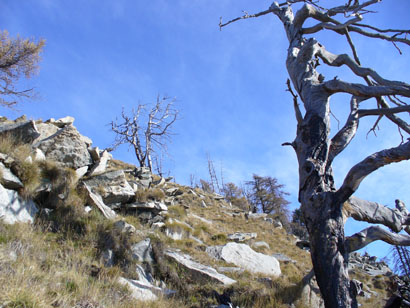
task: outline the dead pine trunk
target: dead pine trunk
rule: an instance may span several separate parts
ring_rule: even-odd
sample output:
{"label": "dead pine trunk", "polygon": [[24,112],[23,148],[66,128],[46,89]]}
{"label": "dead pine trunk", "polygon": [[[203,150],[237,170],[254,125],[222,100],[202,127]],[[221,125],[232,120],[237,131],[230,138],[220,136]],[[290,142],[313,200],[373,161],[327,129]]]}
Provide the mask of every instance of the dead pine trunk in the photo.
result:
{"label": "dead pine trunk", "polygon": [[305,104],[308,108],[304,118],[299,118],[297,137],[292,144],[298,156],[299,168],[299,199],[309,234],[311,246],[311,257],[317,281],[324,299],[326,307],[338,308],[345,307],[357,307],[357,303],[350,287],[350,281],[347,270],[348,262],[348,255],[345,249],[344,226],[341,208],[343,203],[336,199],[333,175],[329,159],[330,142],[329,137],[330,128],[329,115],[329,101],[326,93],[316,86],[305,86],[303,93]]}

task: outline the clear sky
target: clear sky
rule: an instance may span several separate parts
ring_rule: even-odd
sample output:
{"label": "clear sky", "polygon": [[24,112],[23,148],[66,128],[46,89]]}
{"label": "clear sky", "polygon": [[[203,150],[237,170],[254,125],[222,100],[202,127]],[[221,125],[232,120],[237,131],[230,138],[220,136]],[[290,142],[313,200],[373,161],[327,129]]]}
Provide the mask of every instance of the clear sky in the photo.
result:
{"label": "clear sky", "polygon": [[[114,138],[107,124],[120,114],[123,106],[127,111],[141,103],[152,103],[159,94],[176,97],[181,116],[174,126],[174,134],[165,166],[180,184],[189,184],[190,174],[208,180],[206,153],[211,156],[218,173],[222,170],[225,182],[239,183],[251,179],[253,173],[276,177],[290,194],[291,209],[298,207],[297,199],[298,179],[296,158],[292,149],[280,144],[294,140],[296,128],[291,96],[285,91],[287,75],[285,68],[287,41],[281,24],[274,15],[234,23],[220,31],[218,25],[221,16],[226,20],[242,15],[242,10],[253,13],[268,9],[271,1],[230,0],[19,0],[0,0],[0,29],[6,29],[13,36],[44,38],[46,42],[39,76],[30,81],[40,95],[35,101],[20,103],[16,112],[1,108],[1,114],[14,119],[22,114],[35,119],[59,118],[68,115],[75,117],[75,125],[81,133],[91,138],[96,146],[103,148],[110,146]],[[361,123],[359,133],[348,149],[334,162],[335,180],[339,186],[351,166],[373,152],[400,144],[400,137],[397,128],[382,119],[377,137],[367,133],[376,119],[367,119]],[[365,179],[356,196],[392,206],[398,197],[410,206],[410,163],[406,162],[385,167]],[[400,44],[403,56],[388,42],[365,39],[353,35],[363,66],[372,66],[385,78],[409,82],[410,60],[410,48]],[[410,0],[385,1],[372,7],[380,13],[365,15],[365,20],[379,27],[410,29]],[[333,132],[337,131],[337,119],[343,126],[349,106],[349,96],[335,97],[331,106],[334,116]],[[316,36],[330,51],[336,53],[348,52],[344,40],[330,33]],[[318,68],[329,80],[335,76],[358,82],[346,69],[327,69],[323,66]],[[124,146],[112,154],[116,158],[136,164],[133,153]],[[371,244],[366,250],[379,256],[384,256],[389,246]],[[347,234],[359,231],[362,225],[348,222],[346,229]],[[324,0],[322,4],[344,4],[345,1]],[[374,108],[374,102],[367,102],[365,108]]]}

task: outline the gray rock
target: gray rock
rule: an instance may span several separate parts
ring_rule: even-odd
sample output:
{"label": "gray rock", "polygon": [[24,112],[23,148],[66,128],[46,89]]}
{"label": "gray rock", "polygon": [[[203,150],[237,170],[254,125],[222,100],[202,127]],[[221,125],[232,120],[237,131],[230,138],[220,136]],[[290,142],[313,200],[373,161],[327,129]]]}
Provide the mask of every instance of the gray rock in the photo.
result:
{"label": "gray rock", "polygon": [[[158,296],[154,293],[154,289],[155,287],[150,284],[148,284],[135,280],[128,279],[121,277],[118,278],[118,283],[121,283],[120,284],[128,287],[131,293],[131,296],[135,299],[139,301],[153,301],[158,300]],[[161,292],[161,288],[157,288],[156,292]]]}
{"label": "gray rock", "polygon": [[96,163],[91,169],[90,172],[90,176],[94,176],[98,174],[100,174],[106,171],[107,164],[110,159],[111,159],[111,155],[106,151],[104,151],[97,162]]}
{"label": "gray rock", "polygon": [[153,261],[152,252],[151,239],[147,238],[134,245],[131,248],[133,258],[141,262],[145,262],[152,263]]}
{"label": "gray rock", "polygon": [[94,161],[98,161],[100,158],[100,151],[98,147],[92,147],[94,148],[89,148],[88,150],[93,160]]}
{"label": "gray rock", "polygon": [[45,155],[40,149],[36,148],[33,151],[32,156],[33,160],[38,162],[43,161],[47,160],[46,159]]}
{"label": "gray rock", "polygon": [[98,193],[102,196],[104,203],[108,205],[115,203],[126,203],[134,197],[134,192],[132,188],[126,180],[124,172],[122,170],[113,171],[104,173],[93,177],[84,181],[91,189],[93,193]]}
{"label": "gray rock", "polygon": [[21,141],[25,143],[31,143],[40,136],[39,132],[34,121],[30,120],[31,121],[15,122],[10,123],[2,122],[0,124],[0,136],[4,137],[5,136],[9,136],[14,139]]}
{"label": "gray rock", "polygon": [[38,210],[36,204],[31,200],[25,200],[19,197],[18,193],[15,191],[6,189],[0,184],[0,217],[5,223],[9,224],[13,224],[17,222],[27,222],[32,223]]}
{"label": "gray rock", "polygon": [[66,126],[67,125],[71,125],[73,124],[75,120],[74,118],[70,116],[66,116],[66,117],[61,118],[57,120],[55,120],[52,118],[46,121],[46,122],[54,125],[60,128],[62,128]]}
{"label": "gray rock", "polygon": [[247,233],[235,232],[237,233],[229,234],[228,234],[227,238],[232,241],[239,242],[243,242],[251,239],[255,239],[257,237],[257,233]]}
{"label": "gray rock", "polygon": [[136,228],[133,225],[129,224],[123,220],[120,220],[114,223],[114,230],[118,232],[119,233],[123,233],[132,234],[136,232]]}
{"label": "gray rock", "polygon": [[277,259],[271,256],[256,252],[247,245],[231,242],[222,246],[212,246],[207,248],[206,251],[210,256],[217,259],[221,259],[227,262],[231,263],[248,271],[254,273],[260,273],[276,277],[280,277],[281,273],[280,265]]}
{"label": "gray rock", "polygon": [[33,146],[37,148],[39,144],[42,140],[46,139],[55,134],[60,130],[57,126],[51,124],[43,123],[38,123],[40,124],[36,124],[36,126],[40,134],[33,142]]}
{"label": "gray rock", "polygon": [[219,273],[213,268],[196,262],[188,255],[180,253],[174,250],[166,250],[165,255],[170,259],[176,262],[186,270],[190,273],[190,277],[200,283],[201,282],[205,283],[209,282],[213,282],[220,283],[226,285],[230,285],[237,282],[236,281],[224,275]]}
{"label": "gray rock", "polygon": [[108,219],[113,219],[116,217],[116,213],[110,208],[103,203],[102,197],[98,195],[93,193],[91,189],[85,184],[85,188],[88,194],[88,200],[91,204],[92,205],[98,208],[103,215]]}
{"label": "gray rock", "polygon": [[69,125],[59,130],[53,135],[40,141],[38,148],[42,150],[47,158],[55,161],[67,167],[73,168],[75,169],[92,164],[92,160],[87,148],[87,145],[81,140],[81,136],[73,126]]}
{"label": "gray rock", "polygon": [[88,166],[83,166],[85,167],[81,167],[75,170],[77,179],[79,179],[83,177],[88,171]]}
{"label": "gray rock", "polygon": [[151,211],[154,213],[158,213],[162,211],[166,211],[169,209],[168,208],[164,203],[157,201],[148,201],[150,202],[138,203],[131,203],[126,205],[127,208],[134,208],[140,210]]}
{"label": "gray rock", "polygon": [[24,186],[23,185],[19,178],[12,173],[9,168],[6,168],[3,163],[0,162],[0,169],[1,183],[5,188],[10,189],[16,190],[21,188]]}
{"label": "gray rock", "polygon": [[307,275],[303,278],[303,286],[300,298],[295,302],[297,303],[301,303],[301,304],[306,306],[307,307],[324,308],[324,302],[322,298],[321,299],[320,291],[317,284],[313,271]]}

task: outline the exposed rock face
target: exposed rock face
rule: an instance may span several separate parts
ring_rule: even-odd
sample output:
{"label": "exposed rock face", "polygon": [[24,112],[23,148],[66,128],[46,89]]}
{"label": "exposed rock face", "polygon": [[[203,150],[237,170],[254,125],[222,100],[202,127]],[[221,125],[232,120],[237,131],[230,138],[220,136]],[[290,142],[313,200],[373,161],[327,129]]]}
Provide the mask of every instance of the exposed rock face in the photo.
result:
{"label": "exposed rock face", "polygon": [[0,217],[5,223],[9,224],[13,224],[17,222],[28,222],[32,223],[37,212],[37,207],[33,201],[29,200],[24,200],[20,198],[17,192],[13,190],[9,190],[0,185]]}
{"label": "exposed rock face", "polygon": [[16,139],[25,143],[30,143],[34,140],[40,136],[40,134],[36,126],[35,122],[31,120],[31,121],[18,122],[8,123],[0,123],[0,136],[4,137],[4,136],[8,135]]}
{"label": "exposed rock face", "polygon": [[176,262],[190,272],[190,277],[200,282],[205,282],[203,283],[212,282],[221,283],[225,285],[229,285],[235,283],[236,281],[224,275],[219,273],[213,268],[199,263],[194,261],[189,255],[182,254],[174,250],[168,250],[164,252],[166,256]]}
{"label": "exposed rock face", "polygon": [[103,199],[104,203],[108,205],[118,203],[125,203],[129,201],[135,195],[133,190],[127,181],[123,170],[113,171],[104,173],[93,177],[83,182],[90,187],[93,193],[100,194]]}
{"label": "exposed rock face", "polygon": [[209,255],[217,259],[221,259],[240,267],[245,269],[253,273],[261,273],[266,275],[270,275],[276,277],[280,277],[281,273],[280,265],[277,259],[271,256],[256,252],[247,245],[232,242],[222,246],[212,246],[207,248],[206,251]]}
{"label": "exposed rock face", "polygon": [[43,140],[42,140],[38,146],[44,153],[47,159],[50,159],[60,163],[65,166],[75,169],[92,164],[92,160],[87,148],[87,145],[82,141],[81,136],[73,126],[69,125],[61,129],[54,134]]}

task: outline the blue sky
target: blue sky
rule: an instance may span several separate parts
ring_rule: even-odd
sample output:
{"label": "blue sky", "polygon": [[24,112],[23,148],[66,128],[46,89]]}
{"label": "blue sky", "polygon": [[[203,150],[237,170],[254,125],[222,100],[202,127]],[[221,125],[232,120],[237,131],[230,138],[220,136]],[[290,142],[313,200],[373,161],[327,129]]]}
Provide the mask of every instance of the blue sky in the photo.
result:
{"label": "blue sky", "polygon": [[[285,68],[287,41],[281,24],[274,15],[235,23],[220,31],[218,26],[220,15],[226,20],[242,14],[242,9],[251,13],[265,10],[271,3],[267,1],[233,0],[154,0],[148,1],[132,0],[1,0],[0,5],[0,29],[7,29],[11,35],[46,39],[40,74],[29,83],[36,88],[40,97],[34,101],[21,103],[16,111],[1,109],[2,114],[14,119],[23,114],[35,119],[59,118],[68,115],[75,117],[75,125],[81,133],[91,138],[96,146],[103,148],[110,146],[114,138],[107,124],[120,114],[123,106],[127,111],[141,103],[153,103],[158,94],[176,97],[181,116],[173,130],[175,134],[169,147],[170,156],[165,166],[180,184],[189,184],[190,174],[208,180],[206,154],[210,153],[218,173],[222,169],[225,181],[239,183],[250,179],[253,173],[276,177],[290,194],[291,208],[297,208],[297,164],[294,152],[290,147],[282,147],[281,143],[293,140],[296,129],[291,97],[285,92],[287,75]],[[363,119],[359,133],[348,149],[335,161],[334,170],[339,186],[351,166],[376,151],[399,144],[400,138],[396,127],[383,120],[376,136],[367,134],[375,119]],[[386,167],[374,173],[365,180],[356,195],[362,198],[390,205],[398,198],[410,205],[410,164],[407,162]],[[353,35],[363,65],[375,68],[383,77],[409,82],[408,74],[410,67],[409,46],[401,46],[403,56],[388,42],[364,39]],[[365,15],[365,21],[381,27],[410,28],[409,14],[410,4],[409,0],[397,0],[393,8],[387,0],[373,7],[380,13]],[[347,52],[346,44],[342,38],[327,33],[315,36],[333,53]],[[336,96],[330,108],[342,126],[349,107],[349,96]],[[328,69],[323,66],[319,68],[329,79],[337,75],[348,80],[360,81],[345,69]],[[116,158],[136,164],[133,154],[125,146],[113,153]],[[383,257],[389,246],[371,244],[366,250]],[[358,231],[362,225],[349,222],[345,229],[348,234]],[[344,4],[345,1],[323,1],[322,3]],[[373,108],[375,102],[368,102],[364,107]],[[337,121],[333,121],[333,130],[337,132]]]}

